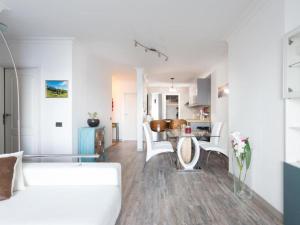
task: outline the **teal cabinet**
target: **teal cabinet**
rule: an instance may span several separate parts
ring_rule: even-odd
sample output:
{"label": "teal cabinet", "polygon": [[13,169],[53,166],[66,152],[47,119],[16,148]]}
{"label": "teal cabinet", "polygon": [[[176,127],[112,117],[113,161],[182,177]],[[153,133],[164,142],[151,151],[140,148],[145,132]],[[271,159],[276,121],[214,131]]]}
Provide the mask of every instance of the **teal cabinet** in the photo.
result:
{"label": "teal cabinet", "polygon": [[288,163],[284,163],[284,224],[287,225],[299,225],[300,223],[300,168],[297,166]]}
{"label": "teal cabinet", "polygon": [[94,127],[96,128],[90,127],[81,127],[83,128],[79,128],[79,144],[78,148],[79,150],[79,154],[98,154],[101,156],[105,153],[104,142],[104,127]]}

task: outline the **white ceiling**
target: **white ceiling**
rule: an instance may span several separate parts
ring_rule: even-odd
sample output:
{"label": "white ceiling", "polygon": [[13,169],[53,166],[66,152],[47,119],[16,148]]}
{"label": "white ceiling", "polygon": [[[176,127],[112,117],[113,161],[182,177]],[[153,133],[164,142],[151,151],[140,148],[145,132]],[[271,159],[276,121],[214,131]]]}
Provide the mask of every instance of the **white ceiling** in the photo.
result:
{"label": "white ceiling", "polygon": [[[175,77],[177,82],[187,83],[194,77],[207,71],[227,54],[227,46],[225,40],[226,35],[230,32],[239,19],[251,4],[252,0],[191,0],[187,1],[179,0],[70,0],[1,0],[12,10],[1,12],[0,17],[0,22],[7,24],[9,28],[7,34],[8,38],[39,37],[73,37],[89,44],[96,54],[113,61],[117,72],[121,74],[124,67],[131,68],[138,66],[144,67],[151,82],[168,82],[171,76]],[[140,48],[135,48],[133,43],[135,39],[150,47],[158,49],[169,56],[169,61],[165,62],[152,53],[146,53]]]}

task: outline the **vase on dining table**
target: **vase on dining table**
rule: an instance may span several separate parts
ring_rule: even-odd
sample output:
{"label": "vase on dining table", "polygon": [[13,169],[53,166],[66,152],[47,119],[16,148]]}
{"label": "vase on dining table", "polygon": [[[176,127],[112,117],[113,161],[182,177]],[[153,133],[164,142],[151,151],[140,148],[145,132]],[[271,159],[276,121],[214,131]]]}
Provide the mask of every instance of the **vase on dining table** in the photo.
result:
{"label": "vase on dining table", "polygon": [[252,192],[250,188],[248,187],[247,183],[249,183],[249,172],[251,164],[251,157],[252,153],[250,145],[249,140],[248,138],[241,138],[240,134],[239,132],[235,132],[231,134],[232,140],[232,145],[233,151],[232,155],[233,175],[234,193],[237,197],[243,200],[251,199],[252,197]]}

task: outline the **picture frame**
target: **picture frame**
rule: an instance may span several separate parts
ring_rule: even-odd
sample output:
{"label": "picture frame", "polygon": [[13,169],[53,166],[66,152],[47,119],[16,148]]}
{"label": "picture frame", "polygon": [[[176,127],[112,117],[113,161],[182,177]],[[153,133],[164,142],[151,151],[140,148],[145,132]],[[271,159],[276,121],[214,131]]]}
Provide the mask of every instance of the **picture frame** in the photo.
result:
{"label": "picture frame", "polygon": [[69,90],[68,80],[46,80],[45,83],[45,94],[46,98],[68,98]]}

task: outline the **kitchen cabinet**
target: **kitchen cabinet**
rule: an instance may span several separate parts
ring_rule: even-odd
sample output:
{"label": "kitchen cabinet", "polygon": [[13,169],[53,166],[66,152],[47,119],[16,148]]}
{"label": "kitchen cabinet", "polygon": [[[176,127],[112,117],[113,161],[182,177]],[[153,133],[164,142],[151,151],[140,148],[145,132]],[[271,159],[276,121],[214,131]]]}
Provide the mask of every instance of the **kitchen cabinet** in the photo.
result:
{"label": "kitchen cabinet", "polygon": [[284,224],[287,225],[295,225],[299,224],[300,206],[300,171],[299,162],[298,164],[294,163],[295,164],[284,163]]}
{"label": "kitchen cabinet", "polygon": [[193,130],[198,130],[198,128],[208,129],[209,131],[210,127],[210,122],[189,122],[192,129]]}
{"label": "kitchen cabinet", "polygon": [[284,98],[300,98],[300,28],[297,29],[285,35],[284,42],[284,75],[283,94]]}

